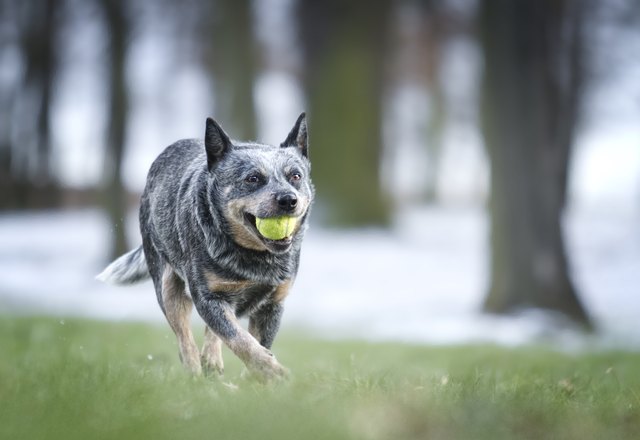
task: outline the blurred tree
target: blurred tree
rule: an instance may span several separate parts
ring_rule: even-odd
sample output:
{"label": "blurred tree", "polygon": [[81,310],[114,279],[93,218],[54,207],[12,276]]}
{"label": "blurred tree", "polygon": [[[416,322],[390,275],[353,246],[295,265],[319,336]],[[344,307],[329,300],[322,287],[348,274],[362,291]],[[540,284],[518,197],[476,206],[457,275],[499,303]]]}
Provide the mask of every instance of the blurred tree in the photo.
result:
{"label": "blurred tree", "polygon": [[112,230],[112,242],[109,256],[111,260],[127,251],[127,246],[125,226],[125,219],[127,211],[127,193],[122,180],[122,166],[124,154],[129,112],[129,94],[126,82],[125,67],[131,28],[127,11],[127,0],[99,0],[105,20],[109,46],[109,52],[106,65],[108,72],[109,92],[107,104],[107,142],[105,151],[104,198],[104,205],[107,212]]}
{"label": "blurred tree", "polygon": [[423,11],[427,31],[424,36],[425,57],[428,61],[425,78],[431,95],[429,117],[426,129],[426,145],[429,156],[429,169],[428,174],[429,178],[426,190],[426,197],[428,202],[435,202],[437,197],[437,184],[439,163],[443,146],[443,140],[447,114],[447,105],[445,97],[444,88],[441,83],[442,69],[442,53],[445,37],[442,27],[443,17],[431,14]]}
{"label": "blurred tree", "polygon": [[384,86],[385,54],[388,36],[388,18],[390,14],[389,0],[353,1],[328,0],[324,1],[298,1],[297,8],[304,60],[304,81],[308,103],[312,142],[311,152],[320,207],[324,208],[329,223],[345,225],[386,224],[390,216],[388,200],[381,186],[380,165],[382,150],[382,107]]}
{"label": "blurred tree", "polygon": [[254,35],[254,25],[250,0],[214,0],[200,3],[199,7],[204,8],[201,17],[200,28],[203,32],[195,38],[205,37],[202,42],[205,70],[209,72],[213,83],[215,103],[215,115],[232,137],[240,139],[256,139],[256,114],[253,89],[256,72],[256,45]]}
{"label": "blurred tree", "polygon": [[[441,83],[444,46],[449,38],[448,24],[450,20],[445,11],[441,0],[406,0],[393,3],[395,17],[392,28],[391,48],[388,63],[392,69],[389,94],[393,96],[399,90],[408,89],[425,93],[416,93],[419,97],[423,94],[427,112],[426,118],[422,115],[421,106],[417,103],[409,104],[411,113],[410,118],[404,118],[398,130],[408,129],[418,135],[423,148],[426,161],[426,170],[420,173],[421,181],[412,188],[407,201],[434,203],[437,197],[437,184],[444,132],[447,120],[448,112],[445,90]],[[398,157],[397,153],[393,151],[394,145],[388,145],[390,160]]]}
{"label": "blurred tree", "polygon": [[491,287],[484,304],[485,310],[500,313],[531,306],[562,312],[577,321],[589,325],[589,318],[578,298],[568,273],[566,252],[561,227],[561,217],[565,201],[570,152],[577,121],[584,75],[582,37],[582,21],[588,3],[577,0],[481,0],[479,14],[481,39],[485,62],[482,90],[482,128],[491,166]]}
{"label": "blurred tree", "polygon": [[415,0],[417,4],[417,14],[421,24],[418,37],[421,50],[414,62],[418,63],[422,62],[421,70],[430,95],[429,115],[425,130],[426,140],[426,148],[428,153],[429,167],[427,171],[428,178],[425,195],[427,202],[435,202],[437,198],[437,189],[438,169],[443,146],[443,140],[448,111],[444,87],[441,81],[444,47],[450,37],[448,27],[451,20],[447,15],[444,8],[443,1],[437,0]]}
{"label": "blurred tree", "polygon": [[[12,158],[13,154],[12,149],[11,129],[12,125],[12,116],[17,96],[15,74],[11,77],[5,73],[2,78],[3,80],[0,84],[0,210],[11,206],[13,179],[11,168]],[[0,58],[6,67],[10,52],[15,48],[15,29],[10,25],[16,21],[15,5],[11,2],[3,1],[0,4]]]}
{"label": "blurred tree", "polygon": [[56,41],[59,28],[59,15],[62,4],[61,0],[36,0],[29,2],[6,1],[1,4],[3,36],[17,41],[2,44],[3,51],[18,48],[23,67],[21,80],[15,83],[8,81],[2,83],[2,116],[6,130],[0,142],[1,167],[0,188],[0,206],[7,208],[29,208],[55,205],[59,200],[59,187],[54,175],[51,158],[51,138],[50,117],[53,95],[53,90],[58,64]]}

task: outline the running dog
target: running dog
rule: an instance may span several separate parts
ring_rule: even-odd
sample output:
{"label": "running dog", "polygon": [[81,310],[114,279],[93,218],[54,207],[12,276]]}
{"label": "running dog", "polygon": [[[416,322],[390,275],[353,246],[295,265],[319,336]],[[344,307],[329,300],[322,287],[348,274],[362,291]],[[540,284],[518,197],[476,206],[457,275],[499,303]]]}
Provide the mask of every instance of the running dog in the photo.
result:
{"label": "running dog", "polygon": [[[280,324],[284,303],[298,271],[301,245],[314,192],[310,176],[306,117],[303,112],[281,146],[232,140],[212,118],[207,119],[204,139],[181,140],[167,147],[152,164],[142,196],[139,216],[142,245],[115,260],[96,278],[115,284],[130,284],[151,277],[159,304],[178,341],[180,361],[193,375],[205,372],[223,373],[222,342],[241,359],[249,370],[264,381],[287,376],[289,371],[280,364],[270,350]],[[190,326],[190,317],[193,304],[206,325],[202,351],[197,347]],[[280,218],[287,218],[288,226],[279,234],[267,233],[258,225],[270,222],[277,226]],[[238,317],[249,316],[248,332],[238,322]]]}

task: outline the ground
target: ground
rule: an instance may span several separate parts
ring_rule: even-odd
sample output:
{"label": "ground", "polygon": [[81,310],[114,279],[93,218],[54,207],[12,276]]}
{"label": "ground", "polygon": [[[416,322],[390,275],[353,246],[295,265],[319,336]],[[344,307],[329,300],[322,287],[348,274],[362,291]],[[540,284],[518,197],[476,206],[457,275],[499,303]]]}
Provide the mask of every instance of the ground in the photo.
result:
{"label": "ground", "polygon": [[511,349],[485,345],[429,346],[353,341],[324,341],[291,332],[282,335],[273,347],[279,359],[294,371],[291,381],[264,386],[243,377],[241,364],[226,351],[226,372],[223,379],[188,377],[179,364],[174,338],[167,326],[53,318],[0,317],[0,397],[0,438],[31,439],[104,439],[108,438],[203,439],[306,439],[471,438],[475,439],[528,438],[632,439],[640,430],[640,353],[610,352],[564,354],[540,346]]}

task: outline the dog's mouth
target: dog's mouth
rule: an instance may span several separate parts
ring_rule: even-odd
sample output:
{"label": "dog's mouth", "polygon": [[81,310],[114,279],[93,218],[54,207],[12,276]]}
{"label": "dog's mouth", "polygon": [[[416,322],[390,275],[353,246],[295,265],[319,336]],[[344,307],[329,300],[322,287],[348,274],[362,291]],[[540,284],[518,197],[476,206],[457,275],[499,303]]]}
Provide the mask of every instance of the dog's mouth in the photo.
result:
{"label": "dog's mouth", "polygon": [[244,218],[245,224],[252,233],[261,240],[268,249],[275,252],[284,252],[288,250],[293,242],[293,238],[299,227],[299,218],[295,217],[291,217],[289,221],[295,221],[294,228],[290,223],[284,224],[282,218],[259,218],[254,215],[249,213],[245,213]]}

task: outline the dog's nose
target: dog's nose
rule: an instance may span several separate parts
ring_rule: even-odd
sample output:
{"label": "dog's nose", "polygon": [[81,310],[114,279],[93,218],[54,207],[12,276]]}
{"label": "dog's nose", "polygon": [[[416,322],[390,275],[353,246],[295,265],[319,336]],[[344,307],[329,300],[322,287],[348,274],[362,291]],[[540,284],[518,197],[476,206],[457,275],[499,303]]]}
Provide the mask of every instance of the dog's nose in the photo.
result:
{"label": "dog's nose", "polygon": [[292,193],[282,193],[277,196],[276,199],[279,208],[287,212],[293,211],[296,207],[298,201],[296,195]]}

